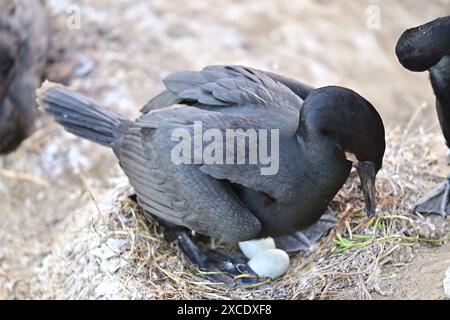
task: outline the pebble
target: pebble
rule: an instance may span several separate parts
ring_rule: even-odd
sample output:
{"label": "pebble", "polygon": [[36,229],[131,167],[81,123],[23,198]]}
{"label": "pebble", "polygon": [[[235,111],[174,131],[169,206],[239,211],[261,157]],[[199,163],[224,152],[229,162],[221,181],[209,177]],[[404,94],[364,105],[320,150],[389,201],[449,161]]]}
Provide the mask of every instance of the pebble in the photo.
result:
{"label": "pebble", "polygon": [[446,272],[445,277],[443,281],[444,292],[446,296],[446,297],[450,299],[450,267]]}

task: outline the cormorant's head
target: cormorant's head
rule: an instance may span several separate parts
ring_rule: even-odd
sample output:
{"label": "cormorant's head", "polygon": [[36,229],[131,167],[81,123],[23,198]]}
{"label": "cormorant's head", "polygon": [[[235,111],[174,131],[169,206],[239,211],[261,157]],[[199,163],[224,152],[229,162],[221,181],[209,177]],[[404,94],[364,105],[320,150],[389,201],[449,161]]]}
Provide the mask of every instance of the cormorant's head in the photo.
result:
{"label": "cormorant's head", "polygon": [[412,71],[421,72],[429,69],[440,61],[445,56],[450,54],[450,16],[437,19],[423,25],[406,30],[399,39],[396,46],[396,54],[401,64],[406,68]]}
{"label": "cormorant's head", "polygon": [[303,139],[312,143],[319,140],[326,141],[333,147],[337,153],[353,163],[357,170],[361,180],[367,212],[370,216],[375,214],[376,209],[375,184],[376,175],[382,166],[385,149],[385,134],[382,119],[374,107],[364,98],[350,89],[334,86],[330,86],[315,90],[308,96],[300,113],[299,132]]}

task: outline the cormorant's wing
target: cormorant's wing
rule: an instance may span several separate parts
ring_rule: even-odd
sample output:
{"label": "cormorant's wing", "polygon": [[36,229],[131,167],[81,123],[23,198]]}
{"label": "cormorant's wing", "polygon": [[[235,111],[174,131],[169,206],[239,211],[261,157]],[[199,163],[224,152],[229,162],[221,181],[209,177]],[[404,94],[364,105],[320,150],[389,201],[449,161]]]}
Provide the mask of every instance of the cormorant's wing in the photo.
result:
{"label": "cormorant's wing", "polygon": [[271,78],[283,84],[303,100],[305,100],[310,93],[314,90],[314,88],[308,85],[298,81],[272,72],[264,71],[259,71],[264,73]]}
{"label": "cormorant's wing", "polygon": [[140,112],[147,113],[152,110],[172,105],[177,103],[191,105],[207,110],[212,110],[229,114],[257,114],[270,120],[272,125],[279,128],[282,134],[293,135],[297,128],[299,111],[304,101],[285,85],[264,72],[249,68],[238,66],[210,66],[198,72],[180,72],[169,75],[164,81],[167,90],[151,100]]}
{"label": "cormorant's wing", "polygon": [[239,199],[226,181],[221,181],[199,171],[200,165],[183,164],[177,165],[172,161],[171,154],[176,141],[171,141],[171,134],[174,130],[182,128],[191,131],[193,123],[187,115],[191,115],[196,111],[200,113],[209,113],[196,108],[186,107],[186,111],[178,110],[171,110],[142,115],[125,134],[118,156],[122,167],[129,179],[137,194],[138,200],[145,211],[174,224],[187,227],[197,232],[229,241],[241,241],[255,238],[260,231],[261,226],[259,221]]}

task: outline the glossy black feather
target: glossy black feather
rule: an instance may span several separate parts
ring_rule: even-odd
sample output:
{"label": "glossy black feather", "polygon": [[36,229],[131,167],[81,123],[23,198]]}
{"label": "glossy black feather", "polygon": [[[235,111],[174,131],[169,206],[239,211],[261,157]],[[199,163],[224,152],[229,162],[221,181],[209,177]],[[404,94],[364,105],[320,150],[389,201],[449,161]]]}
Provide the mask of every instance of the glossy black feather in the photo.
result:
{"label": "glossy black feather", "polygon": [[[429,71],[431,84],[436,98],[436,109],[439,121],[447,145],[450,149],[450,16],[437,19],[418,27],[407,30],[398,41],[396,51],[399,60],[405,68],[414,71]],[[443,183],[428,194],[421,198],[413,207],[413,211],[423,213],[430,213],[439,214],[443,217],[448,217],[450,204],[450,184],[449,176]]]}
{"label": "glossy black feather", "polygon": [[399,39],[396,46],[396,54],[401,64],[406,68],[412,71],[420,72],[428,70],[435,65],[445,56],[450,54],[450,16],[435,19],[434,20],[423,25],[406,30]]}
{"label": "glossy black feather", "polygon": [[446,16],[432,21],[420,26],[406,30],[398,41],[396,48],[396,53],[399,60],[404,67],[412,71],[429,71],[431,84],[436,97],[436,107],[439,120],[442,130],[448,146],[450,147],[450,16]]}

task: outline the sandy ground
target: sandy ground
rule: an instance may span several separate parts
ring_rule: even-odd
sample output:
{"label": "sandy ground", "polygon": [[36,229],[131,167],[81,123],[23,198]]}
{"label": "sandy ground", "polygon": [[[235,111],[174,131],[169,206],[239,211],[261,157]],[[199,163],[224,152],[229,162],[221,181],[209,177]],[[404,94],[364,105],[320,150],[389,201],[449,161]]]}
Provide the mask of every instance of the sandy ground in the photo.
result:
{"label": "sandy ground", "polygon": [[383,296],[376,295],[372,298],[379,299],[411,299],[428,300],[433,299],[437,300],[448,299],[443,290],[443,284],[444,276],[450,265],[450,246],[446,245],[439,248],[425,249],[420,250],[416,253],[416,257],[412,261],[407,268],[398,274],[393,282],[392,279],[385,279],[385,283],[390,282],[391,295]]}
{"label": "sandy ground", "polygon": [[[425,74],[411,74],[399,65],[393,52],[396,40],[404,29],[450,13],[450,0],[420,1],[362,1],[346,3],[339,1],[193,1],[95,0],[48,1],[57,29],[56,39],[75,56],[86,55],[93,63],[93,69],[87,76],[72,79],[73,86],[113,109],[131,117],[136,116],[140,106],[162,89],[161,78],[172,72],[185,69],[197,69],[209,64],[242,64],[286,74],[316,86],[335,84],[351,87],[363,95],[377,107],[388,126],[407,123],[416,110],[422,106],[426,108],[422,125],[438,129],[433,110],[433,96]],[[35,296],[30,284],[43,259],[49,251],[59,224],[69,213],[89,201],[88,189],[97,198],[113,187],[117,178],[122,175],[110,151],[70,136],[42,116],[39,120],[37,132],[15,153],[0,159],[0,298],[31,298]],[[82,14],[80,28],[67,29],[67,22],[73,12]],[[379,23],[373,24],[372,15],[378,8],[381,14]],[[444,144],[435,148],[440,153],[445,153]]]}

